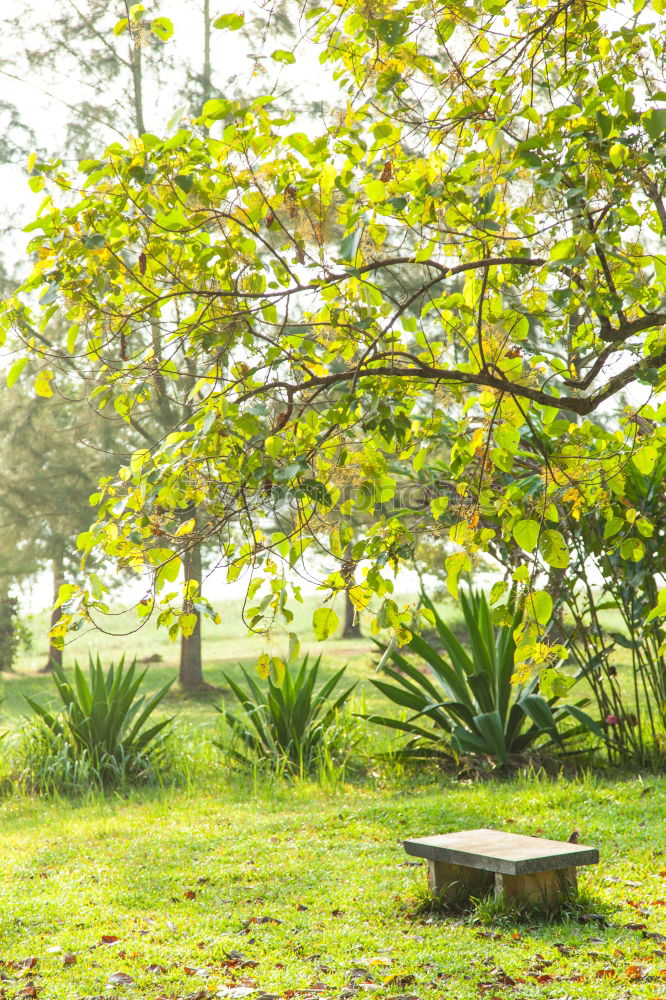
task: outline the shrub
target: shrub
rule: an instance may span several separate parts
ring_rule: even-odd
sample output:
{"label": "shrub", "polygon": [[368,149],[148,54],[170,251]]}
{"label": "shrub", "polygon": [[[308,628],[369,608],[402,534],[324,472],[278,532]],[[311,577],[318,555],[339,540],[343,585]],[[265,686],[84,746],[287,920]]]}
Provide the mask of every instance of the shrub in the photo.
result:
{"label": "shrub", "polygon": [[21,648],[27,651],[32,647],[32,633],[26,624],[19,616],[19,602],[17,598],[7,596],[0,598],[0,670],[5,671],[11,670],[16,660],[18,653]]}
{"label": "shrub", "polygon": [[38,718],[23,747],[24,777],[40,791],[81,791],[87,786],[105,788],[146,781],[150,777],[169,719],[147,725],[149,719],[168,691],[170,683],[150,697],[136,696],[146,672],[138,673],[135,661],[126,667],[122,658],[116,668],[113,664],[105,671],[98,657],[95,662],[89,658],[89,681],[79,666],[75,663],[73,683],[69,682],[62,668],[56,667],[51,674],[63,707],[56,715],[26,695],[26,698]]}
{"label": "shrub", "polygon": [[[427,671],[407,659],[401,652],[381,647],[394,666],[382,668],[393,683],[378,679],[371,681],[389,700],[413,713],[407,720],[371,715],[371,720],[405,733],[410,737],[404,751],[406,757],[445,756],[452,752],[488,756],[504,766],[511,755],[523,753],[539,741],[562,746],[564,739],[590,730],[603,740],[603,732],[595,721],[582,710],[586,699],[574,705],[561,705],[557,692],[546,698],[539,690],[539,679],[536,675],[520,685],[513,683],[515,645],[513,634],[523,615],[515,609],[511,624],[493,626],[490,607],[484,594],[471,593],[461,598],[471,651],[470,656],[425,596],[423,600],[436,627],[439,644],[449,656],[445,659],[434,645],[415,632],[406,648],[417,656]],[[561,725],[565,718],[572,718],[579,724],[563,733]],[[565,678],[558,678],[558,683],[566,685]]]}
{"label": "shrub", "polygon": [[562,582],[561,603],[572,623],[565,626],[569,648],[591,689],[605,727],[605,741],[610,762],[663,768],[666,755],[666,621],[649,617],[657,603],[666,557],[666,533],[663,529],[666,458],[661,457],[649,473],[641,473],[632,461],[623,469],[626,503],[626,520],[609,514],[606,509],[591,513],[567,531],[572,561]]}
{"label": "shrub", "polygon": [[229,728],[231,741],[217,743],[228,751],[234,760],[244,766],[263,765],[295,775],[310,773],[343,747],[345,733],[339,714],[356,685],[346,688],[334,701],[330,698],[345,673],[344,666],[315,692],[321,656],[310,666],[306,655],[298,668],[285,667],[284,675],[278,680],[269,675],[264,688],[244,668],[245,689],[226,674],[226,680],[242,711],[237,714],[226,708],[219,708]]}

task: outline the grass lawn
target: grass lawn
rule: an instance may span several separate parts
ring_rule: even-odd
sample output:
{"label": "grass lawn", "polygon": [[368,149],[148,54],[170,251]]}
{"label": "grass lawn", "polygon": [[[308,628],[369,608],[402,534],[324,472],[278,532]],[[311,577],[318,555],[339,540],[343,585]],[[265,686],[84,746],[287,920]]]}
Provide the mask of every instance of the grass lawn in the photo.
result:
{"label": "grass lawn", "polygon": [[[203,670],[206,681],[220,690],[205,699],[186,699],[176,688],[169,696],[166,707],[170,714],[177,711],[181,720],[199,726],[213,721],[216,716],[209,703],[220,703],[225,693],[225,673],[241,680],[240,663],[250,668],[267,646],[260,636],[249,636],[240,624],[241,601],[229,601],[220,610],[223,622],[217,626],[203,619]],[[137,631],[136,619],[130,612],[110,617],[103,625],[108,631],[83,630],[79,633],[72,633],[65,650],[65,668],[72,666],[75,660],[86,667],[89,654],[99,654],[105,666],[124,655],[126,661],[158,655],[162,661],[148,665],[146,690],[156,690],[178,675],[179,643],[171,641],[164,630],[157,630],[151,621]],[[53,699],[53,685],[50,678],[39,673],[47,658],[48,615],[44,612],[29,619],[28,624],[33,633],[33,648],[19,655],[15,674],[0,673],[0,726],[13,729],[26,711],[24,693],[46,703]],[[312,597],[296,608],[298,613],[293,626],[301,641],[301,651],[315,657],[322,655],[322,677],[343,665],[348,664],[350,680],[360,682],[359,695],[381,704],[367,680],[375,657],[373,644],[370,639],[316,641],[311,627],[312,613],[319,603]],[[288,639],[276,632],[271,651],[286,656]]]}
{"label": "grass lawn", "polygon": [[[666,995],[666,780],[514,781],[472,784],[404,777],[329,791],[311,784],[253,786],[212,773],[208,784],[187,791],[143,792],[128,800],[96,798],[82,804],[51,803],[14,797],[0,805],[2,992],[7,998],[162,997],[296,997],[457,998],[662,997]],[[563,839],[576,827],[583,842],[601,847],[602,863],[582,876],[584,906],[564,920],[525,923],[506,915],[490,920],[488,909],[466,916],[434,915],[419,909],[425,898],[425,866],[409,862],[400,845],[403,837],[477,826],[488,826]]]}
{"label": "grass lawn", "polygon": [[[380,765],[350,785],[334,772],[317,783],[289,783],[225,773],[215,752],[197,750],[217,719],[209,700],[184,699],[175,689],[166,707],[195,751],[195,778],[187,788],[137,791],[129,798],[96,795],[82,801],[54,802],[12,794],[0,800],[0,998],[195,1000],[354,1000],[431,1000],[505,997],[509,1000],[603,997],[664,999],[666,991],[666,778],[546,779],[463,782],[436,773],[400,771],[396,766]],[[601,848],[602,864],[582,873],[580,901],[557,919],[525,920],[488,902],[463,915],[435,913],[427,905],[425,864],[407,858],[400,844],[404,838],[480,826],[564,839],[576,828],[582,842]],[[155,689],[176,673],[178,647],[149,629],[130,637],[83,636],[68,651],[68,661],[86,660],[88,644],[108,662],[126,650],[128,658],[160,653],[164,660],[148,668],[147,688]],[[308,628],[313,602],[297,625],[304,649],[323,654],[324,674],[346,662],[370,708],[380,703],[368,681],[373,655],[370,641],[315,643]],[[23,657],[16,674],[0,676],[4,730],[20,729],[24,692],[47,699],[53,682],[37,673],[45,647]],[[206,679],[223,689],[225,669],[238,675],[238,660],[250,664],[262,647],[260,640],[239,637],[230,626],[204,633]],[[374,750],[388,738],[381,732],[370,737]]]}

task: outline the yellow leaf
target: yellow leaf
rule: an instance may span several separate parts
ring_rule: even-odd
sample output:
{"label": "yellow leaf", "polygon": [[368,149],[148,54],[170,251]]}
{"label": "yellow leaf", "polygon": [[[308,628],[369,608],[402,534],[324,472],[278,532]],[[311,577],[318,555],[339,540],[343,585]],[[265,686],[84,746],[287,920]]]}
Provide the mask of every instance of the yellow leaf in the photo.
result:
{"label": "yellow leaf", "polygon": [[180,615],[179,621],[180,629],[184,637],[188,637],[192,635],[197,622],[197,616],[192,613]]}
{"label": "yellow leaf", "polygon": [[368,599],[365,590],[362,586],[357,585],[350,588],[348,592],[349,598],[352,604],[357,611],[361,611],[365,609],[368,603]]}
{"label": "yellow leaf", "polygon": [[42,397],[49,397],[53,396],[53,390],[51,387],[51,382],[54,377],[54,373],[44,369],[37,377],[34,384],[35,392]]}
{"label": "yellow leaf", "polygon": [[262,678],[266,678],[269,676],[271,667],[271,657],[266,653],[262,653],[259,657],[256,663],[255,668],[257,672]]}
{"label": "yellow leaf", "polygon": [[193,518],[186,521],[182,524],[180,526],[176,532],[176,536],[182,536],[188,534],[192,532],[195,526],[195,519]]}

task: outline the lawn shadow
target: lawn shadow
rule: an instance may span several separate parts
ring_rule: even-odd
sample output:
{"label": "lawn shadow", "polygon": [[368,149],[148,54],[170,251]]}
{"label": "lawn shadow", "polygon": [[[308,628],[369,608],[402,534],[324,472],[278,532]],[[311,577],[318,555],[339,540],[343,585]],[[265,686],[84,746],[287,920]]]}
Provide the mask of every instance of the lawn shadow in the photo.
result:
{"label": "lawn shadow", "polygon": [[574,897],[555,909],[545,909],[541,906],[519,903],[504,896],[489,893],[479,898],[473,897],[465,902],[451,902],[438,899],[425,889],[409,905],[406,900],[400,908],[400,916],[414,922],[428,925],[451,922],[509,931],[529,928],[531,932],[538,932],[539,928],[551,928],[555,925],[594,928],[598,933],[606,929],[615,936],[620,925],[614,924],[611,918],[617,913],[618,907],[604,899],[583,883]]}

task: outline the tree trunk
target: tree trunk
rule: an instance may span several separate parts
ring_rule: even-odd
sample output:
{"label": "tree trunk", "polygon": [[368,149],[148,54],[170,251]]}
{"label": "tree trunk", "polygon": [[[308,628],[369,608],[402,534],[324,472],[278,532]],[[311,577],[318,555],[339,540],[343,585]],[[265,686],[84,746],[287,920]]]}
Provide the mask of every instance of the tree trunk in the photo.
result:
{"label": "tree trunk", "polygon": [[204,51],[202,77],[202,93],[203,103],[210,99],[212,95],[211,43],[211,31],[210,0],[204,0],[203,9],[204,35]]}
{"label": "tree trunk", "polygon": [[[180,686],[186,691],[195,691],[205,686],[202,669],[201,622],[200,612],[192,606],[191,611],[196,617],[196,624],[190,636],[181,636],[179,675]],[[202,564],[201,547],[198,543],[188,549],[184,555],[184,569],[185,581],[196,580],[201,587],[202,573]]]}
{"label": "tree trunk", "polygon": [[141,48],[141,27],[133,26],[130,18],[129,30],[130,38],[130,57],[133,85],[134,123],[139,136],[146,132],[143,109],[143,90]]}
{"label": "tree trunk", "polygon": [[362,638],[359,618],[356,615],[356,611],[347,591],[345,591],[345,603],[344,626],[341,638],[352,639]]}
{"label": "tree trunk", "polygon": [[10,586],[10,576],[1,575],[0,580],[0,672],[12,671],[14,643],[14,627],[16,611],[16,601],[9,596]]}
{"label": "tree trunk", "polygon": [[[53,588],[53,608],[51,616],[50,628],[53,628],[60,618],[62,613],[60,608],[55,607],[59,594],[60,586],[65,583],[64,568],[64,550],[59,548],[52,560]],[[49,641],[49,647],[47,661],[39,673],[49,673],[56,667],[62,667],[63,659],[63,649],[55,646]]]}

